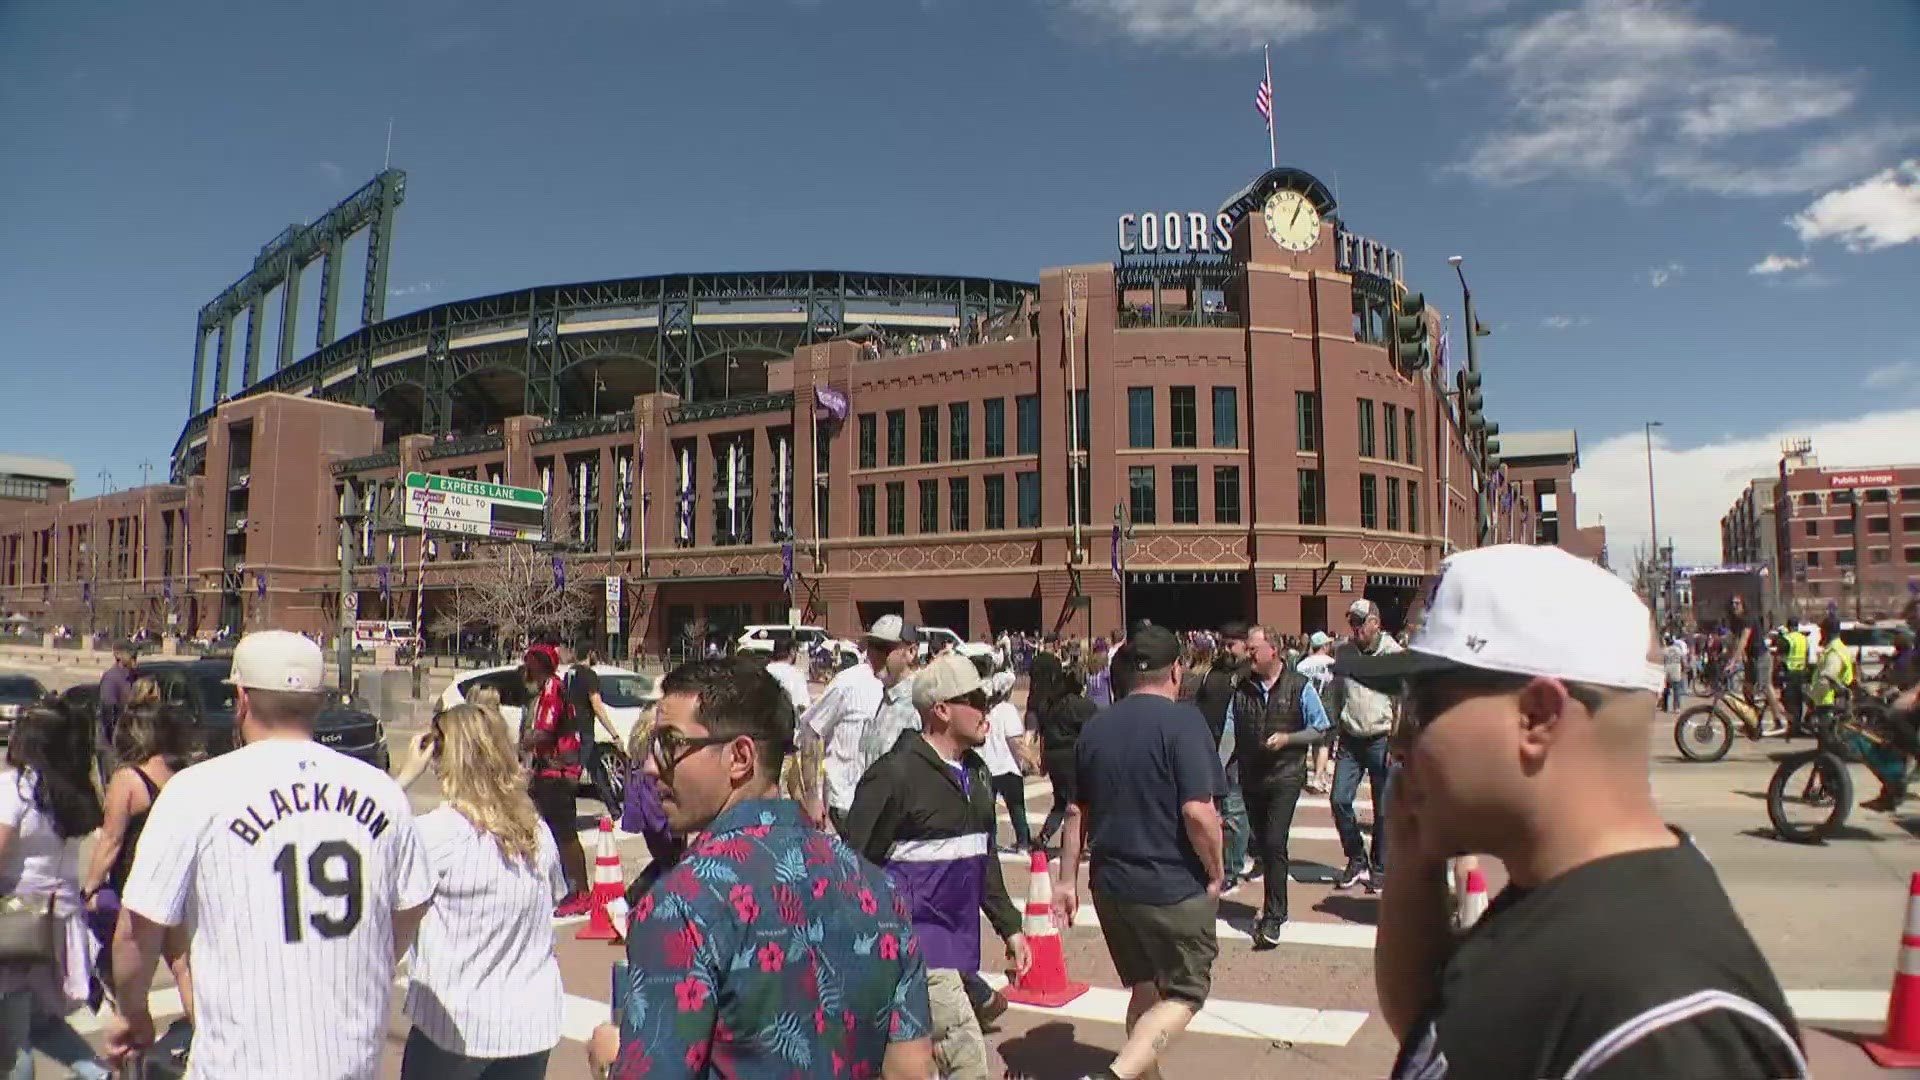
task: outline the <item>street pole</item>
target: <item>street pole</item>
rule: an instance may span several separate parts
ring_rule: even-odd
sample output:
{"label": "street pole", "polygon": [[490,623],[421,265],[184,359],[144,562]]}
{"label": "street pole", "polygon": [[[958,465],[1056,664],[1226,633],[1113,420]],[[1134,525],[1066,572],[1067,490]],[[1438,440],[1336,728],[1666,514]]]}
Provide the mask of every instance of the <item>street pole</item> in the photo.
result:
{"label": "street pole", "polygon": [[336,652],[338,687],[343,694],[351,694],[352,686],[354,613],[348,599],[353,593],[353,579],[360,513],[354,480],[348,479],[344,486],[344,500],[339,519],[340,530],[339,589]]}
{"label": "street pole", "polygon": [[1650,526],[1650,547],[1651,569],[1656,579],[1649,584],[1655,595],[1650,597],[1656,618],[1656,623],[1664,627],[1664,612],[1666,604],[1667,577],[1662,568],[1659,534],[1657,527],[1657,505],[1651,435],[1653,428],[1663,426],[1661,421],[1647,421],[1644,425],[1646,448]]}
{"label": "street pole", "polygon": [[[1477,543],[1483,546],[1489,542],[1491,525],[1491,494],[1487,486],[1488,470],[1484,446],[1484,436],[1463,431],[1463,438],[1468,448],[1468,461],[1479,481],[1476,485],[1476,531]],[[1455,255],[1447,259],[1455,270],[1462,288],[1464,321],[1467,338],[1467,371],[1477,376],[1479,372],[1477,345],[1480,327],[1475,312],[1471,290],[1464,276],[1463,257]],[[1465,424],[1464,400],[1460,412],[1460,423]]]}
{"label": "street pole", "polygon": [[1114,512],[1115,543],[1114,560],[1115,568],[1118,579],[1120,624],[1123,634],[1129,626],[1126,581],[1126,545],[1130,529],[1125,504],[1116,502]]}

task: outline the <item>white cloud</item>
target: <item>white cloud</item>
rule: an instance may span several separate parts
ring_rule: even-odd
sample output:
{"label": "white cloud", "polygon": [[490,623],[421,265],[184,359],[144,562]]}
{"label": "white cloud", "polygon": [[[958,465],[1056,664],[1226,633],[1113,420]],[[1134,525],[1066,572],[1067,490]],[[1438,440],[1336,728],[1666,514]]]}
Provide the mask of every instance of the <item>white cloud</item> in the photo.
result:
{"label": "white cloud", "polygon": [[1547,328],[1555,330],[1563,330],[1575,327],[1588,325],[1590,320],[1584,316],[1579,317],[1561,314],[1554,314],[1541,319],[1541,325]]}
{"label": "white cloud", "polygon": [[1513,6],[1515,0],[1413,0],[1413,7],[1426,11],[1431,17],[1444,21],[1467,21],[1481,19],[1501,13]]}
{"label": "white cloud", "polygon": [[[1619,182],[1638,192],[1661,187],[1724,195],[1760,195],[1816,191],[1859,175],[1901,145],[1920,138],[1920,128],[1910,124],[1834,128],[1858,97],[1851,79],[1793,70],[1776,59],[1773,39],[1702,19],[1673,0],[1582,0],[1576,5],[1490,30],[1468,70],[1501,81],[1510,101],[1510,117],[1474,143],[1460,167],[1483,182],[1509,186],[1557,176],[1581,175]],[[1784,159],[1753,136],[1794,133],[1801,148]]]}
{"label": "white cloud", "polygon": [[337,163],[330,161],[321,161],[317,163],[317,167],[329,181],[338,182],[343,177],[343,170]]}
{"label": "white cloud", "polygon": [[[1792,437],[1810,437],[1822,465],[1865,466],[1913,460],[1913,432],[1920,429],[1920,408],[1874,412],[1861,417],[1788,424],[1761,435],[1729,437],[1693,447],[1679,447],[1655,437],[1654,466],[1661,534],[1673,540],[1680,563],[1719,563],[1719,521],[1752,478],[1777,475],[1780,443]],[[1644,433],[1639,428],[1581,447],[1581,467],[1574,477],[1582,525],[1606,523],[1611,561],[1617,569],[1629,565],[1634,551],[1648,543],[1647,457]]]}
{"label": "white cloud", "polygon": [[435,291],[439,284],[430,280],[408,285],[390,286],[387,292],[388,298],[399,298],[408,296],[429,294]]}
{"label": "white cloud", "polygon": [[1907,387],[1920,387],[1920,361],[1903,360],[1880,366],[1869,371],[1862,380],[1863,387],[1872,390],[1886,390]]}
{"label": "white cloud", "polygon": [[1662,287],[1674,278],[1685,275],[1685,267],[1677,262],[1672,262],[1663,267],[1651,268],[1643,272],[1650,286],[1657,289]]}
{"label": "white cloud", "polygon": [[1337,0],[1061,0],[1066,15],[1089,19],[1140,44],[1217,48],[1251,48],[1262,43],[1278,44],[1303,38],[1332,24],[1343,5]]}
{"label": "white cloud", "polygon": [[1770,252],[1766,257],[1749,268],[1748,273],[1755,275],[1776,275],[1784,272],[1802,270],[1811,264],[1811,258],[1788,256]]}
{"label": "white cloud", "polygon": [[1828,192],[1787,221],[1805,243],[1835,238],[1852,252],[1869,251],[1920,240],[1920,159],[1911,159],[1877,174],[1853,186]]}

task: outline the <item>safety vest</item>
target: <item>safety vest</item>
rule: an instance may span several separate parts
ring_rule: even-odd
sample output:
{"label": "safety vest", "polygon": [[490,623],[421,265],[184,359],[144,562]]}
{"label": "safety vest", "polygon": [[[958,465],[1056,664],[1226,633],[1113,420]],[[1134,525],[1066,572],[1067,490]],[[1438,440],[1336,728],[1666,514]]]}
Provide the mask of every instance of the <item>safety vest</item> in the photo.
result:
{"label": "safety vest", "polygon": [[[1831,653],[1837,651],[1842,662],[1838,685],[1851,687],[1855,682],[1856,673],[1854,660],[1851,650],[1841,641],[1837,639],[1828,644],[1826,652]],[[1815,706],[1828,706],[1833,704],[1837,693],[1836,687],[1823,683],[1815,698]],[[1822,668],[1825,667],[1823,655]]]}
{"label": "safety vest", "polygon": [[1805,673],[1808,665],[1808,640],[1805,634],[1796,628],[1786,633],[1787,653],[1785,660],[1786,670],[1793,673]]}

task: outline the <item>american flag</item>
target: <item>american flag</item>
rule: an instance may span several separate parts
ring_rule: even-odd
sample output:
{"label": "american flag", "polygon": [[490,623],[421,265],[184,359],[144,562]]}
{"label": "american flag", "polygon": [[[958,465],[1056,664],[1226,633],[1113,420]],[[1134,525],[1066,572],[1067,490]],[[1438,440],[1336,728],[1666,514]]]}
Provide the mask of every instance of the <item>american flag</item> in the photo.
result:
{"label": "american flag", "polygon": [[1269,79],[1263,78],[1256,91],[1256,108],[1271,128],[1272,123],[1271,100],[1271,88]]}

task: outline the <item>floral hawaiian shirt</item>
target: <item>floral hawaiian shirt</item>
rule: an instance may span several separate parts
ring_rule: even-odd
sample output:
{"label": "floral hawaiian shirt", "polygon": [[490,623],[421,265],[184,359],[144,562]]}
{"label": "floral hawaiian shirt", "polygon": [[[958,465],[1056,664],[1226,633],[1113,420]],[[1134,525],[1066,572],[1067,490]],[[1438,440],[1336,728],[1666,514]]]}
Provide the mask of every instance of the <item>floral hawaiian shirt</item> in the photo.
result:
{"label": "floral hawaiian shirt", "polygon": [[620,1051],[611,1080],[691,1078],[863,1079],[877,1076],[888,1044],[928,1037],[931,1027],[925,964],[904,903],[895,896],[885,872],[865,861],[835,837],[803,825],[797,804],[784,798],[744,802],[723,812],[677,866],[665,873],[634,907],[627,948],[631,982],[622,1019]]}

